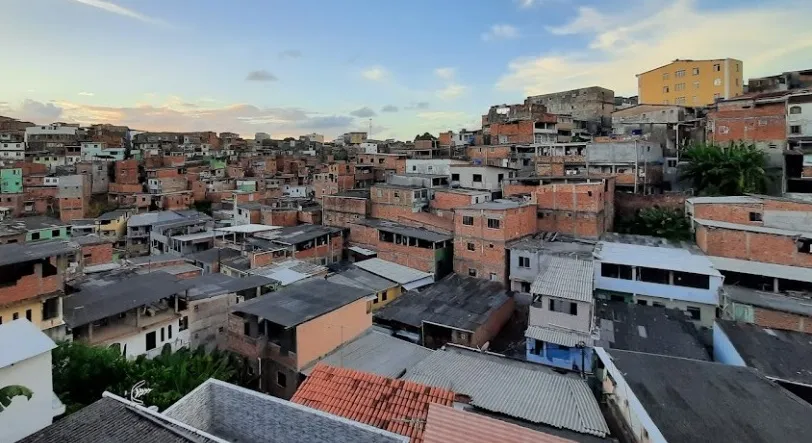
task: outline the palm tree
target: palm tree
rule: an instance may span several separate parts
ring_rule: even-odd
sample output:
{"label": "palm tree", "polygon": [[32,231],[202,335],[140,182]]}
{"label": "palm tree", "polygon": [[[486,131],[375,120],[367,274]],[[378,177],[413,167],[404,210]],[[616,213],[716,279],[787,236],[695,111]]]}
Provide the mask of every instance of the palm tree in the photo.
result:
{"label": "palm tree", "polygon": [[749,193],[764,193],[767,184],[766,167],[766,155],[753,145],[742,142],[734,143],[727,147],[710,144],[695,145],[685,151],[683,158],[688,163],[681,167],[680,175],[682,179],[690,180],[696,193],[700,195],[739,195]]}
{"label": "palm tree", "polygon": [[29,389],[23,386],[19,385],[10,385],[0,389],[0,412],[1,412],[10,405],[14,398],[18,396],[23,396],[30,400],[34,393]]}

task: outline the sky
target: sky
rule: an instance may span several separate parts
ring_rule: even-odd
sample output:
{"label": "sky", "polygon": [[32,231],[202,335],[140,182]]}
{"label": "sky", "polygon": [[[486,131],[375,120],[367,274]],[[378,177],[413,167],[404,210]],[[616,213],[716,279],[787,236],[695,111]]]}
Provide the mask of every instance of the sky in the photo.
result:
{"label": "sky", "polygon": [[636,95],[636,75],[679,58],[735,58],[743,60],[745,79],[812,67],[812,0],[199,0],[2,0],[0,39],[5,42],[0,71],[0,114],[39,123],[64,122],[124,124],[136,130],[231,131],[248,138],[261,131],[278,138],[318,132],[329,140],[346,131],[372,129],[370,138],[412,139],[417,133],[477,128],[491,104],[520,103],[527,96],[590,86],[610,87],[618,95]]}

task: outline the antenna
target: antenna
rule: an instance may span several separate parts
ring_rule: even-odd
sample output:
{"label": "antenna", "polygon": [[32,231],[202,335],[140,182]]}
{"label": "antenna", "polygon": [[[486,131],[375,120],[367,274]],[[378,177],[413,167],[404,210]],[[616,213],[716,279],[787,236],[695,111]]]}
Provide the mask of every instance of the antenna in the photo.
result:
{"label": "antenna", "polygon": [[368,136],[368,140],[371,135],[372,125],[372,118],[369,118],[369,123]]}

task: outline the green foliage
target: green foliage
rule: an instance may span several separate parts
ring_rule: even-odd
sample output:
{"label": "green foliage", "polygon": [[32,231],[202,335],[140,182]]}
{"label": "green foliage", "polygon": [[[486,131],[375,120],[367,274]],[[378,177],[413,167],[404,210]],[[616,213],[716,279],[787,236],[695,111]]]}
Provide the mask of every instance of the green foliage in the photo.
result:
{"label": "green foliage", "polygon": [[19,385],[10,385],[0,389],[0,412],[10,405],[14,398],[18,396],[24,396],[28,400],[30,400],[34,393],[29,389],[23,386]]}
{"label": "green foliage", "polygon": [[421,140],[434,140],[438,139],[426,131],[425,133],[421,135],[417,135],[414,140],[416,141]]}
{"label": "green foliage", "polygon": [[218,351],[207,353],[202,348],[192,351],[184,348],[172,354],[167,346],[160,355],[150,360],[142,356],[135,360],[128,360],[115,348],[94,347],[78,342],[60,343],[53,353],[53,367],[54,389],[70,414],[99,399],[105,390],[123,396],[136,383],[142,380],[153,390],[142,399],[146,404],[166,408],[209,378],[214,378],[234,383],[245,384],[249,382],[242,358],[228,352]]}
{"label": "green foliage", "polygon": [[616,230],[621,233],[654,236],[666,238],[670,240],[680,241],[681,240],[692,240],[689,221],[680,210],[672,210],[655,207],[640,210],[633,218],[619,220],[616,224]]}
{"label": "green foliage", "polygon": [[766,163],[766,155],[753,145],[741,142],[725,147],[708,144],[691,146],[683,155],[683,159],[688,163],[681,168],[680,175],[682,179],[690,180],[697,194],[702,195],[740,195],[748,193],[763,193],[767,188]]}
{"label": "green foliage", "polygon": [[340,149],[334,149],[333,152],[334,160],[339,161],[346,161],[348,158],[348,154],[347,150],[343,148],[338,148]]}
{"label": "green foliage", "polygon": [[198,211],[206,214],[210,216],[212,215],[212,201],[208,200],[202,200],[204,201],[200,201],[194,202],[194,209]]}

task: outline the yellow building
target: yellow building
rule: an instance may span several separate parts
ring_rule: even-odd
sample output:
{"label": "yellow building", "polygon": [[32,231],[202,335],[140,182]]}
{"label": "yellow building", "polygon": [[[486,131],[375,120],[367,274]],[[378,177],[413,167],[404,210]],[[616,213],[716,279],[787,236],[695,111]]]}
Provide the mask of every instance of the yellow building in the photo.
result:
{"label": "yellow building", "polygon": [[95,219],[96,232],[101,238],[117,241],[123,240],[126,236],[127,222],[131,214],[129,210],[116,210],[103,214]]}
{"label": "yellow building", "polygon": [[639,104],[664,104],[688,106],[705,106],[713,104],[717,99],[729,99],[743,94],[743,63],[739,60],[727,58],[728,59],[698,60],[676,60],[671,63],[637,75]]}
{"label": "yellow building", "polygon": [[327,278],[330,282],[358,288],[366,289],[374,293],[374,296],[370,295],[367,299],[367,310],[374,312],[388,304],[400,296],[404,291],[403,287],[399,284],[364,270],[356,268],[354,268],[333,275]]}

